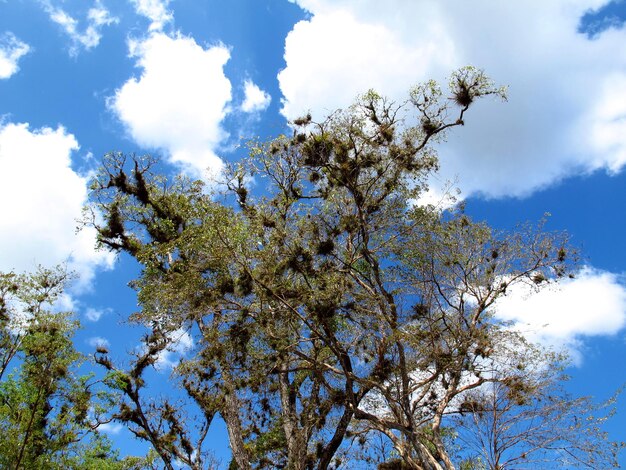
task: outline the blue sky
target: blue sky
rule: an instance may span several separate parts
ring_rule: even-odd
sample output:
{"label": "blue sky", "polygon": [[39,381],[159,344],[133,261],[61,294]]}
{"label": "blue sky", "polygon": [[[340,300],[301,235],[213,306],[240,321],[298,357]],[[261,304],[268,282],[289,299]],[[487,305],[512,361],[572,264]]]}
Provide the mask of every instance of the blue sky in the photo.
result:
{"label": "blue sky", "polygon": [[[499,228],[511,228],[521,221],[536,221],[549,211],[548,230],[567,230],[583,256],[579,276],[561,289],[531,300],[513,295],[502,307],[502,313],[545,344],[568,349],[574,359],[570,390],[604,399],[626,381],[626,277],[626,174],[626,29],[626,3],[603,0],[569,0],[509,2],[450,0],[235,0],[225,1],[155,0],[0,0],[0,270],[32,270],[38,263],[50,265],[65,261],[81,276],[65,300],[85,324],[76,345],[87,353],[97,341],[107,341],[119,359],[136,346],[137,331],[122,322],[136,308],[133,293],[126,285],[138,270],[129,260],[94,250],[94,232],[75,233],[76,221],[86,200],[89,176],[104,153],[113,150],[161,155],[176,170],[201,178],[242,155],[241,143],[253,136],[270,137],[286,130],[286,122],[308,111],[320,118],[371,88],[400,101],[412,85],[429,78],[443,80],[454,68],[470,64],[482,68],[499,84],[508,85],[509,102],[483,101],[470,111],[465,128],[457,129],[440,149],[441,173],[431,181],[430,200],[439,200],[448,180],[458,187],[469,213]],[[626,398],[610,428],[613,438],[625,440]],[[164,361],[160,374],[166,374],[174,354]],[[180,352],[191,346],[182,338]]]}

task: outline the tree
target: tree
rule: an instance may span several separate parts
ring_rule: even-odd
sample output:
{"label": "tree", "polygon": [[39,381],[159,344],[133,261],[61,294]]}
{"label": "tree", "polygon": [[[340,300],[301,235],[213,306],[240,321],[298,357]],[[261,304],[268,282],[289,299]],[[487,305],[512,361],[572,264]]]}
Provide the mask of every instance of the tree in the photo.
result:
{"label": "tree", "polygon": [[554,468],[556,462],[567,468],[605,468],[609,462],[615,462],[623,443],[614,443],[604,446],[598,446],[598,439],[609,440],[601,428],[602,423],[612,416],[615,397],[603,404],[596,404],[588,397],[572,397],[563,390],[563,384],[567,379],[562,370],[563,358],[554,354],[547,355],[530,344],[509,353],[509,364],[494,369],[495,380],[486,387],[475,390],[465,397],[462,407],[472,412],[458,414],[454,420],[454,428],[466,450],[466,461],[483,462],[481,467],[494,470],[513,468]]}
{"label": "tree", "polygon": [[53,313],[50,308],[63,292],[69,277],[62,269],[41,269],[30,275],[18,275],[14,273],[0,273],[0,467],[10,469],[104,469],[117,470],[139,468],[129,460],[119,460],[107,440],[97,432],[100,409],[99,400],[89,376],[77,376],[76,371],[81,357],[72,345],[72,335],[78,326],[69,313]]}
{"label": "tree", "polygon": [[[148,328],[144,350],[126,371],[119,368],[105,355],[98,356],[124,400],[114,418],[130,426],[137,436],[150,441],[169,469],[175,457],[193,468],[202,468],[206,431],[218,412],[227,424],[235,468],[336,468],[358,456],[373,463],[373,454],[356,450],[375,434],[389,442],[403,467],[425,469],[454,468],[452,416],[473,412],[463,405],[465,396],[492,383],[507,383],[511,374],[495,375],[496,366],[510,358],[508,344],[525,345],[521,337],[494,317],[497,300],[518,282],[538,287],[566,274],[572,257],[564,237],[528,227],[508,235],[495,232],[461,213],[415,204],[437,166],[434,144],[442,141],[447,130],[464,124],[465,114],[475,100],[486,95],[505,96],[480,71],[468,66],[452,74],[447,98],[433,81],[413,88],[406,103],[395,104],[369,91],[350,108],[317,123],[308,115],[293,122],[294,133],[266,143],[251,143],[249,159],[229,166],[212,188],[180,177],[172,181],[154,172],[156,160],[109,153],[92,187],[92,203],[85,222],[97,228],[101,246],[130,254],[144,267],[135,285],[142,310],[133,317]],[[148,404],[142,397],[146,369],[155,364],[180,328],[194,335],[196,350],[176,368],[176,375],[195,407],[196,417],[184,417],[190,411],[165,400]],[[599,439],[589,451],[601,454],[607,441]]]}

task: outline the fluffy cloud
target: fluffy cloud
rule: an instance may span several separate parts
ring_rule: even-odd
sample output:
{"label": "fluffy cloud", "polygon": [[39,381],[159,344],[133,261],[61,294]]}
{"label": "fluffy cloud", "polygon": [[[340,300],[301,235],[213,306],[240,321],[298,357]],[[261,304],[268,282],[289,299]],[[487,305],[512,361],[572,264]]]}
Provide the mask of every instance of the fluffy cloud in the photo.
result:
{"label": "fluffy cloud", "polygon": [[454,179],[457,174],[464,194],[480,193],[494,197],[524,195],[573,174],[601,169],[616,171],[626,163],[626,102],[623,97],[626,81],[626,30],[613,27],[591,39],[578,31],[581,17],[588,11],[605,5],[610,0],[562,0],[550,2],[504,2],[452,0],[426,0],[421,2],[360,0],[293,0],[312,14],[310,19],[298,23],[287,37],[285,47],[286,67],[278,76],[284,98],[283,114],[292,119],[311,109],[318,117],[350,102],[353,97],[372,87],[396,99],[402,99],[410,85],[427,78],[443,79],[452,69],[469,64],[484,68],[497,83],[509,85],[509,104],[481,101],[468,114],[465,128],[455,130],[441,152],[443,179]]}
{"label": "fluffy cloud", "polygon": [[98,45],[102,37],[101,32],[102,27],[110,25],[118,22],[118,18],[112,17],[107,9],[103,7],[100,0],[96,0],[93,7],[88,10],[87,17],[87,25],[82,32],[79,29],[77,20],[62,9],[54,6],[48,1],[43,2],[44,7],[52,21],[60,26],[64,32],[68,35],[71,41],[71,45],[69,51],[71,55],[76,56],[82,47],[86,50],[92,49]]}
{"label": "fluffy cloud", "polygon": [[221,161],[214,151],[227,135],[220,124],[228,111],[227,105],[231,99],[231,84],[222,69],[231,56],[229,50],[222,44],[204,49],[191,38],[179,35],[171,37],[161,33],[155,33],[145,40],[130,43],[131,55],[137,59],[137,66],[142,69],[141,77],[129,79],[110,100],[109,105],[127,127],[130,136],[143,147],[164,150],[172,162],[178,163],[197,176],[204,170],[218,171],[221,166]]}
{"label": "fluffy cloud", "polygon": [[149,19],[151,22],[149,29],[151,31],[159,31],[163,29],[164,25],[174,20],[171,11],[167,10],[170,0],[131,0],[137,13]]}
{"label": "fluffy cloud", "polygon": [[93,337],[92,337],[87,340],[87,344],[94,348],[101,347],[107,348],[110,346],[110,342],[105,338],[97,336]]}
{"label": "fluffy cloud", "polygon": [[19,69],[18,63],[20,58],[30,51],[30,47],[25,43],[16,38],[12,33],[6,32],[0,36],[0,79],[7,79],[17,72]]}
{"label": "fluffy cloud", "polygon": [[575,277],[537,291],[528,286],[518,285],[499,300],[496,309],[496,315],[501,319],[510,321],[529,338],[558,348],[563,347],[569,348],[576,359],[578,354],[577,350],[578,340],[584,336],[607,335],[615,334],[626,325],[626,288],[615,274],[585,267]]}
{"label": "fluffy cloud", "polygon": [[79,148],[75,138],[62,127],[56,129],[46,128],[31,131],[27,123],[0,125],[0,198],[3,202],[0,221],[0,245],[2,252],[0,259],[0,270],[32,271],[38,264],[49,266],[68,261],[68,267],[79,274],[82,287],[86,286],[92,279],[97,268],[112,267],[114,256],[109,253],[94,251],[95,231],[87,229],[75,234],[76,221],[87,198],[87,178],[77,174],[71,169],[71,154]]}
{"label": "fluffy cloud", "polygon": [[262,90],[250,80],[246,80],[244,83],[244,101],[241,106],[241,110],[244,112],[257,112],[265,110],[269,105],[272,97],[266,92]]}
{"label": "fluffy cloud", "polygon": [[[311,108],[318,116],[333,111],[338,107],[347,105],[356,95],[373,88],[391,95],[398,95],[406,91],[409,85],[425,78],[430,71],[424,64],[439,65],[446,71],[453,66],[448,57],[454,53],[450,40],[434,28],[429,28],[422,33],[432,36],[432,42],[405,41],[398,31],[382,22],[364,21],[357,17],[350,9],[341,7],[333,8],[311,8],[315,15],[311,20],[298,22],[286,38],[285,53],[286,68],[277,75],[284,98],[283,113],[292,120]],[[380,10],[394,9],[391,5],[380,3]]]}
{"label": "fluffy cloud", "polygon": [[98,309],[90,307],[85,310],[85,317],[90,321],[95,322],[99,321],[101,317],[112,312],[111,308],[99,309]]}
{"label": "fluffy cloud", "polygon": [[98,431],[108,433],[106,434],[114,435],[118,435],[125,428],[121,424],[113,422],[106,422],[108,423],[103,423],[98,425]]}

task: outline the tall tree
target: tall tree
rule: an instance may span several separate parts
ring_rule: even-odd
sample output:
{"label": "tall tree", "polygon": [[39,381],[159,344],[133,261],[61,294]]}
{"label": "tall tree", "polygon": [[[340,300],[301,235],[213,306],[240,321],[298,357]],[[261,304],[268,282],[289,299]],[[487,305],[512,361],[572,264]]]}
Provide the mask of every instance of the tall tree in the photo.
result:
{"label": "tall tree", "polygon": [[[528,228],[506,236],[474,222],[458,211],[441,212],[435,207],[415,204],[438,165],[433,144],[441,142],[449,129],[462,125],[472,102],[486,95],[504,96],[481,71],[467,66],[451,75],[448,96],[432,81],[414,88],[405,103],[395,104],[369,91],[350,108],[315,123],[309,115],[293,122],[294,133],[266,143],[252,143],[248,160],[228,166],[210,194],[204,184],[180,178],[170,181],[154,172],[155,159],[109,154],[93,186],[93,203],[87,223],[97,227],[102,246],[127,252],[144,266],[136,285],[142,309],[134,318],[149,328],[145,351],[123,372],[104,355],[99,357],[126,400],[114,417],[151,442],[169,469],[174,458],[201,469],[206,432],[217,412],[226,422],[236,468],[330,468],[356,457],[355,446],[376,434],[389,441],[406,468],[451,469],[456,465],[450,443],[452,416],[469,411],[461,406],[466,395],[492,383],[507,383],[510,376],[493,374],[495,366],[509,359],[510,344],[524,345],[523,339],[494,317],[497,300],[515,284],[525,282],[537,287],[566,274],[571,257],[563,237]],[[154,364],[181,326],[195,336],[196,351],[175,370],[182,386],[198,408],[197,430],[171,402],[153,403],[150,413],[143,412],[142,390],[146,368]],[[97,222],[101,211],[106,223]]]}

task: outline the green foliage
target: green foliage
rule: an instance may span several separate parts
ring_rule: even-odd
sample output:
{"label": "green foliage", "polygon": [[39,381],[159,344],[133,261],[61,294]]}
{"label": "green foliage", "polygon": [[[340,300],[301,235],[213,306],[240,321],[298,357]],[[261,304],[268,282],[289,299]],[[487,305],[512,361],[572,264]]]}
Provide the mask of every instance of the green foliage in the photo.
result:
{"label": "green foliage", "polygon": [[52,311],[52,306],[63,292],[69,278],[63,269],[46,270],[41,268],[33,275],[0,274],[0,353],[2,360],[0,391],[0,467],[10,469],[106,469],[117,470],[137,468],[126,461],[120,460],[108,441],[96,431],[98,416],[93,414],[97,407],[90,377],[77,376],[76,371],[82,359],[72,345],[72,337],[78,325],[69,313]]}
{"label": "green foliage", "polygon": [[129,386],[130,380],[128,376],[124,373],[120,371],[114,371],[107,373],[103,381],[106,385],[113,389],[118,390],[126,390]]}

